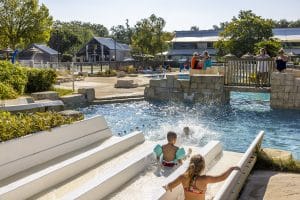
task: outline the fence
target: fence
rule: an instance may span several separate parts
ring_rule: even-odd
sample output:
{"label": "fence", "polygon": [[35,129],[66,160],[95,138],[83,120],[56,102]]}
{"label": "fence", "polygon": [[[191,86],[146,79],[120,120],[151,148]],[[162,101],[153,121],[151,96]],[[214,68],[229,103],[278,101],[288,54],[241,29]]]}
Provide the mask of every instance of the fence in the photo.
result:
{"label": "fence", "polygon": [[269,87],[270,85],[270,78],[271,72],[273,72],[275,68],[275,64],[274,60],[269,59],[257,60],[236,59],[234,60],[228,60],[225,64],[224,74],[225,78],[225,83],[223,84],[230,86],[250,86],[265,87]]}
{"label": "fence", "polygon": [[44,63],[42,62],[34,63],[31,61],[20,61],[20,63],[26,66],[29,66],[39,68],[51,68],[61,70],[68,70],[72,69],[79,72],[86,72],[92,74],[102,71],[111,69],[114,70],[121,70],[125,68],[125,67],[132,66],[136,69],[149,69],[147,68],[156,69],[164,63],[161,61],[115,61],[93,62],[50,62]]}

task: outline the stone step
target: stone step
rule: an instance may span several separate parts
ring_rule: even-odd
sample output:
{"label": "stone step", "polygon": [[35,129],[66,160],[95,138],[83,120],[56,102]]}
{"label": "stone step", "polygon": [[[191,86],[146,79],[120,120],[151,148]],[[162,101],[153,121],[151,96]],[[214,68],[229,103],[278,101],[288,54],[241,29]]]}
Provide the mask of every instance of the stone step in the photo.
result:
{"label": "stone step", "polygon": [[107,100],[109,99],[105,100],[98,100],[100,99],[95,100],[92,102],[90,103],[93,105],[103,104],[118,103],[122,103],[132,101],[142,101],[146,99],[143,97],[137,97],[135,98],[127,98],[115,99]]}
{"label": "stone step", "polygon": [[55,159],[40,166],[34,167],[19,175],[19,177],[12,177],[7,180],[1,181],[0,192],[0,199],[17,199],[21,197],[25,199],[30,197],[36,194],[62,182],[110,158],[118,155],[136,145],[144,142],[144,135],[140,132],[135,132],[122,137],[117,137],[113,136],[101,143],[99,143],[89,149],[85,148],[77,152],[65,155],[59,158]]}
{"label": "stone step", "polygon": [[32,199],[46,200],[49,199],[100,199],[104,198],[108,195],[116,190],[142,171],[147,166],[154,162],[154,158],[152,152],[154,144],[150,142],[145,142],[141,144],[136,146],[135,146],[129,150],[124,152],[124,153],[114,157],[106,162],[101,163],[97,166],[84,173],[72,178],[67,181],[33,197]]}

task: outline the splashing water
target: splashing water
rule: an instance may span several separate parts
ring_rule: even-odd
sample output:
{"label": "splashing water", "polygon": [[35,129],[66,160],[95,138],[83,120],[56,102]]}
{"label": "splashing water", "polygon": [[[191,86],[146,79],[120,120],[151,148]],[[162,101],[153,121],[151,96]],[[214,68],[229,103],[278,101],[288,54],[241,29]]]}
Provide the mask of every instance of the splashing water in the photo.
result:
{"label": "splashing water", "polygon": [[[300,158],[300,111],[282,110],[271,110],[269,102],[269,94],[245,93],[232,93],[231,101],[230,105],[221,106],[166,102],[149,102],[145,101],[139,102],[120,103],[103,105],[92,106],[80,109],[84,113],[87,118],[97,115],[101,115],[105,117],[114,134],[119,135],[125,135],[135,130],[139,130],[143,132],[147,139],[158,141],[165,140],[167,131],[175,131],[178,135],[178,145],[203,146],[211,140],[220,140],[226,150],[241,152],[245,151],[260,130],[264,130],[265,134],[263,146],[267,147],[283,149],[292,151],[294,156],[298,159]],[[185,137],[183,130],[185,126],[189,127],[192,133],[190,137]]]}

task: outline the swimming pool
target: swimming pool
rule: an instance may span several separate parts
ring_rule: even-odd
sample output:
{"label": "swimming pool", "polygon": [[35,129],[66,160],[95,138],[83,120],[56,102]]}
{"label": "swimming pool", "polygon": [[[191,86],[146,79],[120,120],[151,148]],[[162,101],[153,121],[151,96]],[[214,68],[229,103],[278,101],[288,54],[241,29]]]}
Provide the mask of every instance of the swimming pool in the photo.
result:
{"label": "swimming pool", "polygon": [[284,110],[274,110],[270,108],[270,94],[248,93],[237,93],[233,92],[231,96],[231,101],[230,105],[220,106],[165,102],[149,102],[145,101],[139,102],[120,103],[103,105],[92,106],[80,109],[84,113],[87,118],[97,115],[101,115],[105,117],[114,134],[124,135],[134,130],[139,130],[143,131],[146,137],[151,140],[164,140],[167,133],[170,129],[182,135],[182,127],[189,126],[194,133],[191,138],[179,138],[178,144],[202,146],[211,140],[220,140],[226,150],[241,152],[245,151],[260,130],[264,130],[265,134],[263,146],[288,150],[292,151],[295,158],[300,159],[300,111]]}

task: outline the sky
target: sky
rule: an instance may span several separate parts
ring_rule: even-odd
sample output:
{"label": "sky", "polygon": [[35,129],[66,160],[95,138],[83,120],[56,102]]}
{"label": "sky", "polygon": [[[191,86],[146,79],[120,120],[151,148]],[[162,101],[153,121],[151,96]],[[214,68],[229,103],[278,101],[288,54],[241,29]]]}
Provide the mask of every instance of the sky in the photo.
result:
{"label": "sky", "polygon": [[113,26],[124,24],[127,18],[131,26],[135,26],[136,22],[144,18],[148,18],[152,14],[164,18],[166,22],[165,30],[170,31],[189,30],[191,26],[197,26],[201,29],[211,29],[213,25],[219,25],[220,22],[230,21],[233,16],[237,16],[240,10],[252,10],[256,15],[277,20],[281,19],[294,20],[300,19],[300,0],[286,0],[282,1],[266,0],[183,0],[39,0],[39,2],[45,4],[49,9],[51,14],[55,20],[66,21],[66,22],[74,20],[93,23],[102,24],[109,29]]}

